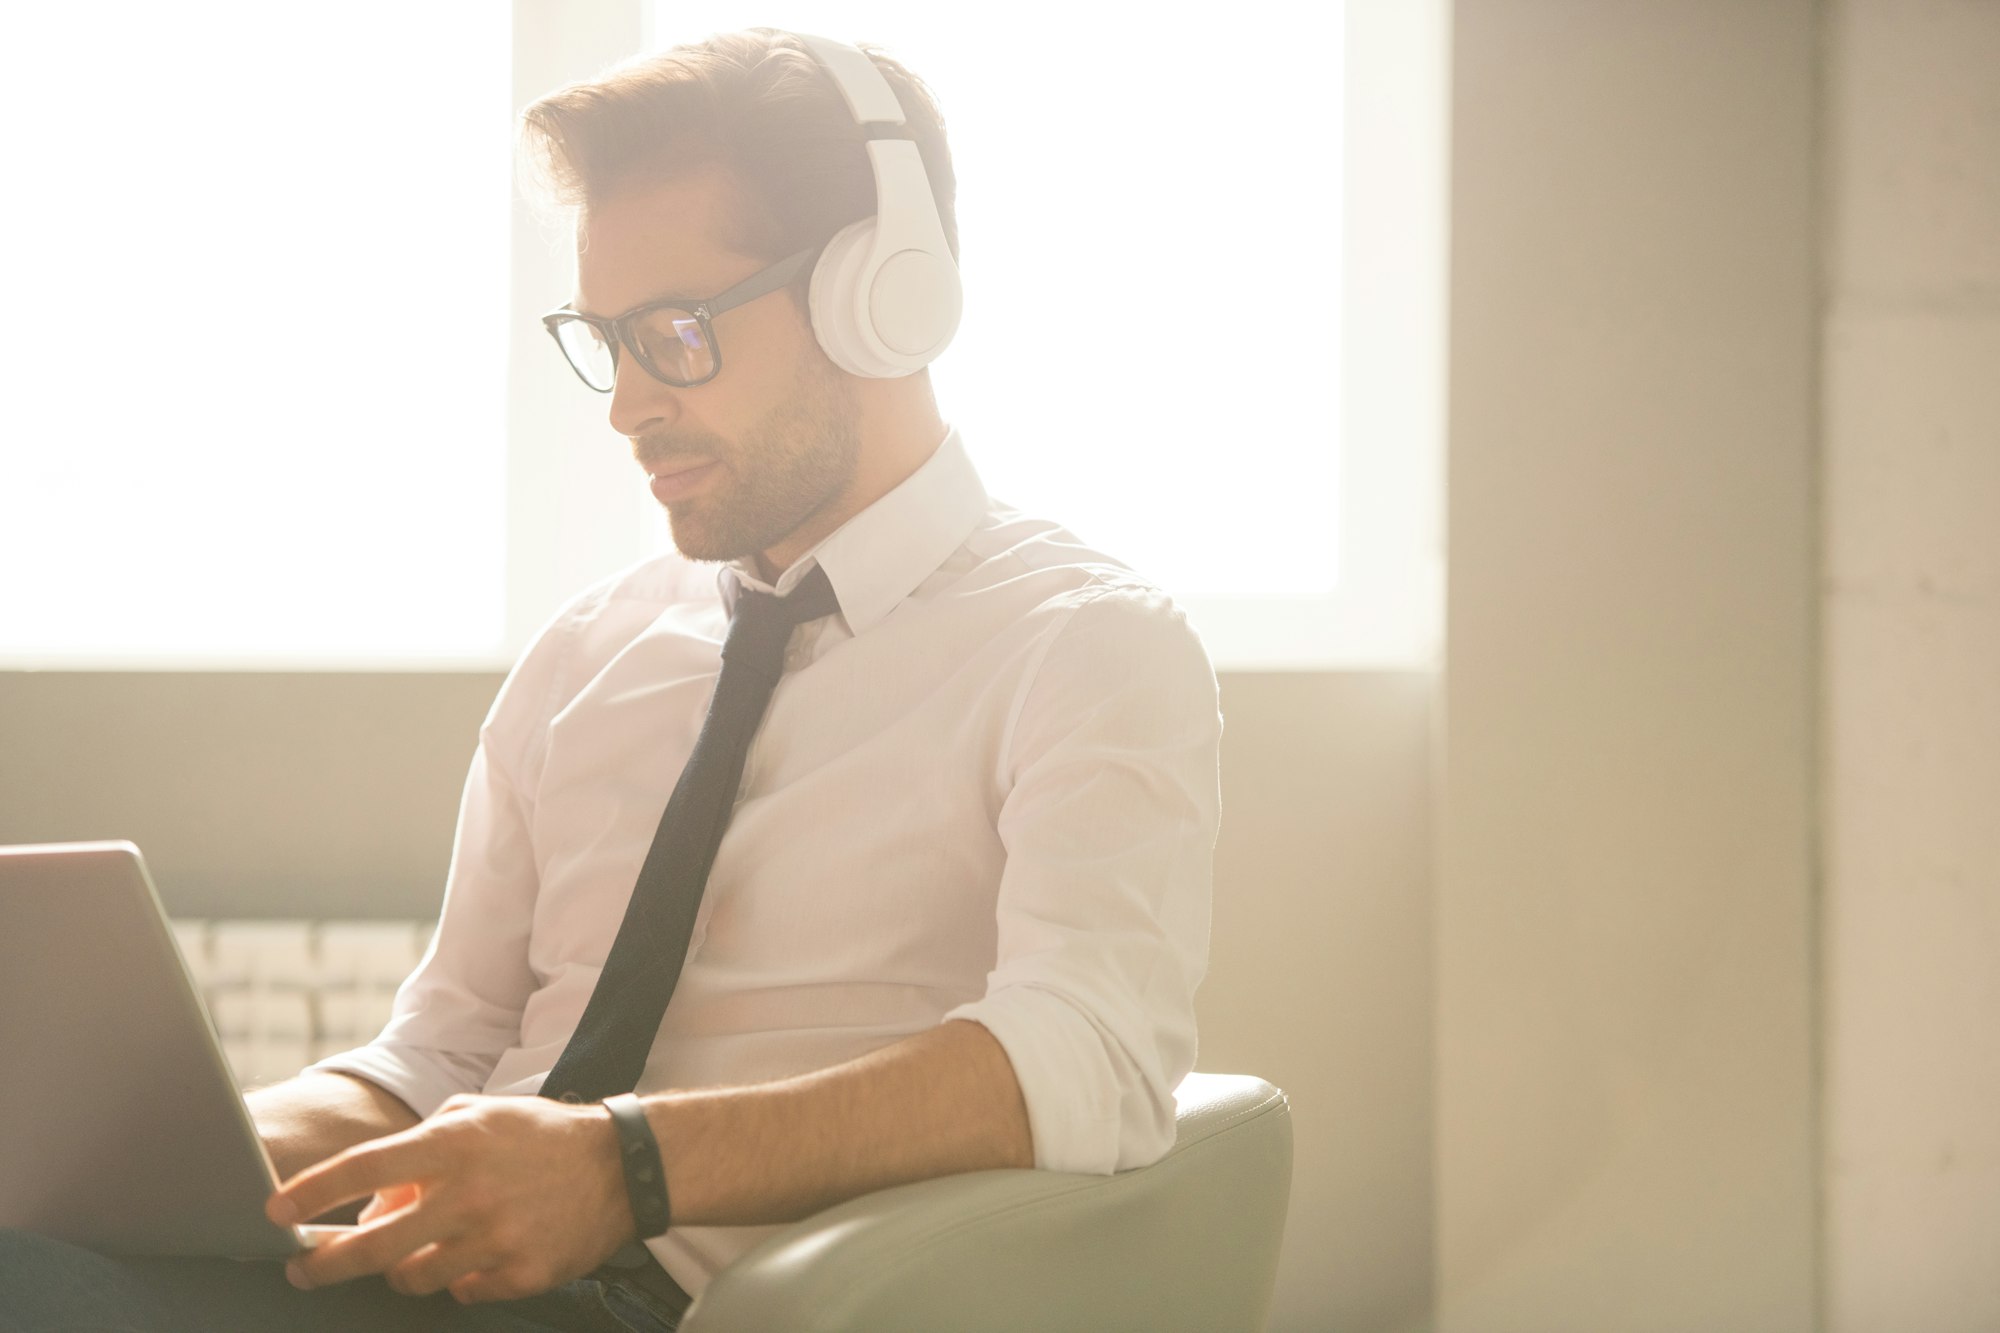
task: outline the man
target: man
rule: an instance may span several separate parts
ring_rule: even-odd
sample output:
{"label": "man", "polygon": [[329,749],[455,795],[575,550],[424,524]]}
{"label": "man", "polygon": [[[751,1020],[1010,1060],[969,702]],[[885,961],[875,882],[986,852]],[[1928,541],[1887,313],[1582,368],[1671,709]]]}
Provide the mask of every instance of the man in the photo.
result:
{"label": "man", "polygon": [[[578,293],[550,324],[584,381],[610,390],[609,416],[668,515],[676,549],[588,590],[556,615],[510,674],[483,726],[465,792],[440,927],[380,1038],[248,1099],[283,1179],[270,1216],[300,1222],[364,1202],[360,1228],[287,1265],[294,1292],[253,1266],[173,1260],[100,1265],[77,1280],[122,1285],[146,1309],[278,1311],[296,1329],[327,1316],[443,1328],[615,1327],[668,1327],[717,1270],[780,1226],[862,1193],[942,1174],[1007,1166],[1105,1173],[1154,1162],[1173,1144],[1173,1089],[1195,1060],[1192,994],[1205,970],[1220,724],[1214,675],[1197,637],[1170,599],[1111,558],[988,497],[922,371],[876,378],[835,366],[815,329],[808,274],[708,316],[691,312],[876,211],[867,137],[801,39],[762,28],[656,56],[548,97],[527,112],[529,138],[576,217]],[[747,598],[797,595],[817,578],[838,606],[787,631],[781,677],[750,746],[685,948],[676,983],[636,1080],[644,1126],[616,1123],[605,1101],[546,1097],[601,981],[620,968],[613,944],[718,689],[718,649]],[[930,94],[893,60],[870,54],[908,117],[954,257],[953,172]],[[665,1176],[672,1229],[647,1236],[620,1148],[648,1128]],[[1021,383],[1077,369],[1023,347]],[[641,1268],[606,1267],[639,1236]]]}

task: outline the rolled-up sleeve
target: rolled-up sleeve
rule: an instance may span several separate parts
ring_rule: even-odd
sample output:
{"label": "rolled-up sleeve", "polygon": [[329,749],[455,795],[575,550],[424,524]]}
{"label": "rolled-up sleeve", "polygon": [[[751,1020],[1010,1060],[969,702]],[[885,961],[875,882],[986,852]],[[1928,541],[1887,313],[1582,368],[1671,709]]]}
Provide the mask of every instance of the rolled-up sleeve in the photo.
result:
{"label": "rolled-up sleeve", "polygon": [[370,1044],[320,1060],[309,1069],[352,1073],[381,1085],[426,1118],[454,1093],[481,1091],[503,1053],[519,1041],[522,1013],[536,983],[527,952],[538,880],[527,807],[516,776],[560,659],[562,618],[542,634],[509,675],[482,726],[462,797],[439,923],[423,959],[398,990],[389,1022]]}
{"label": "rolled-up sleeve", "polygon": [[1170,597],[1148,586],[1120,583],[1086,589],[1063,608],[1019,697],[1006,744],[1008,788],[997,824],[1006,859],[998,895],[997,958],[984,996],[944,1015],[979,1022],[992,1032],[1010,1058],[1028,1110],[1037,1168],[1100,1174],[1151,1164],[1171,1149],[1175,1132],[1174,1089],[1194,1065],[1197,1046],[1193,995],[1208,966],[1213,851],[1220,820],[1219,751],[1222,722],[1215,674],[1199,637]]}

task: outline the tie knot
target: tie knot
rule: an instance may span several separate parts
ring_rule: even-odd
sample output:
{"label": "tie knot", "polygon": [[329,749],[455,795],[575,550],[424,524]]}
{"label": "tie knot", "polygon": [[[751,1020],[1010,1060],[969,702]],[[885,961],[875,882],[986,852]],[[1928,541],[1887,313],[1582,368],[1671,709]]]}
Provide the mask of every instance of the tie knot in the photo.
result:
{"label": "tie knot", "polygon": [[773,679],[781,669],[782,656],[793,626],[837,612],[838,602],[824,569],[816,565],[788,595],[782,597],[746,589],[740,593],[722,653],[725,662],[736,662],[760,675],[769,674]]}
{"label": "tie knot", "polygon": [[839,609],[838,601],[824,568],[816,564],[788,595],[777,596],[746,589],[740,595],[735,613],[736,619],[753,618],[758,621],[791,627],[832,614]]}

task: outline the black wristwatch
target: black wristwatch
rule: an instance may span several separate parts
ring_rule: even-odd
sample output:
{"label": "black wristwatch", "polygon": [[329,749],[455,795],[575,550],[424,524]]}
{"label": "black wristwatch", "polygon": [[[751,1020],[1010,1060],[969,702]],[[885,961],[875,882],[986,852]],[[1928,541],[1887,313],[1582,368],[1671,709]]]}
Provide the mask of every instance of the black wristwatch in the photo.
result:
{"label": "black wristwatch", "polygon": [[665,1233],[672,1223],[668,1191],[658,1146],[639,1097],[629,1092],[606,1098],[603,1103],[610,1114],[619,1139],[621,1165],[638,1236],[641,1240]]}

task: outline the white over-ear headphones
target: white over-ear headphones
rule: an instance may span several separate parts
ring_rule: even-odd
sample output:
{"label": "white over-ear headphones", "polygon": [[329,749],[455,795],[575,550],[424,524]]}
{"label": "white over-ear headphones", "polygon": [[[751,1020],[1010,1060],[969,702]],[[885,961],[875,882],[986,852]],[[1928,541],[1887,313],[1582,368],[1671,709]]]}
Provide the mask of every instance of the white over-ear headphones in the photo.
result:
{"label": "white over-ear headphones", "polygon": [[827,243],[810,277],[810,319],[822,349],[837,366],[857,376],[890,379],[919,371],[946,348],[959,325],[962,303],[960,281],[918,147],[905,127],[905,116],[887,80],[866,54],[850,45],[806,34],[796,34],[837,84],[853,117],[868,136],[867,149],[876,183],[877,214],[843,228]]}

